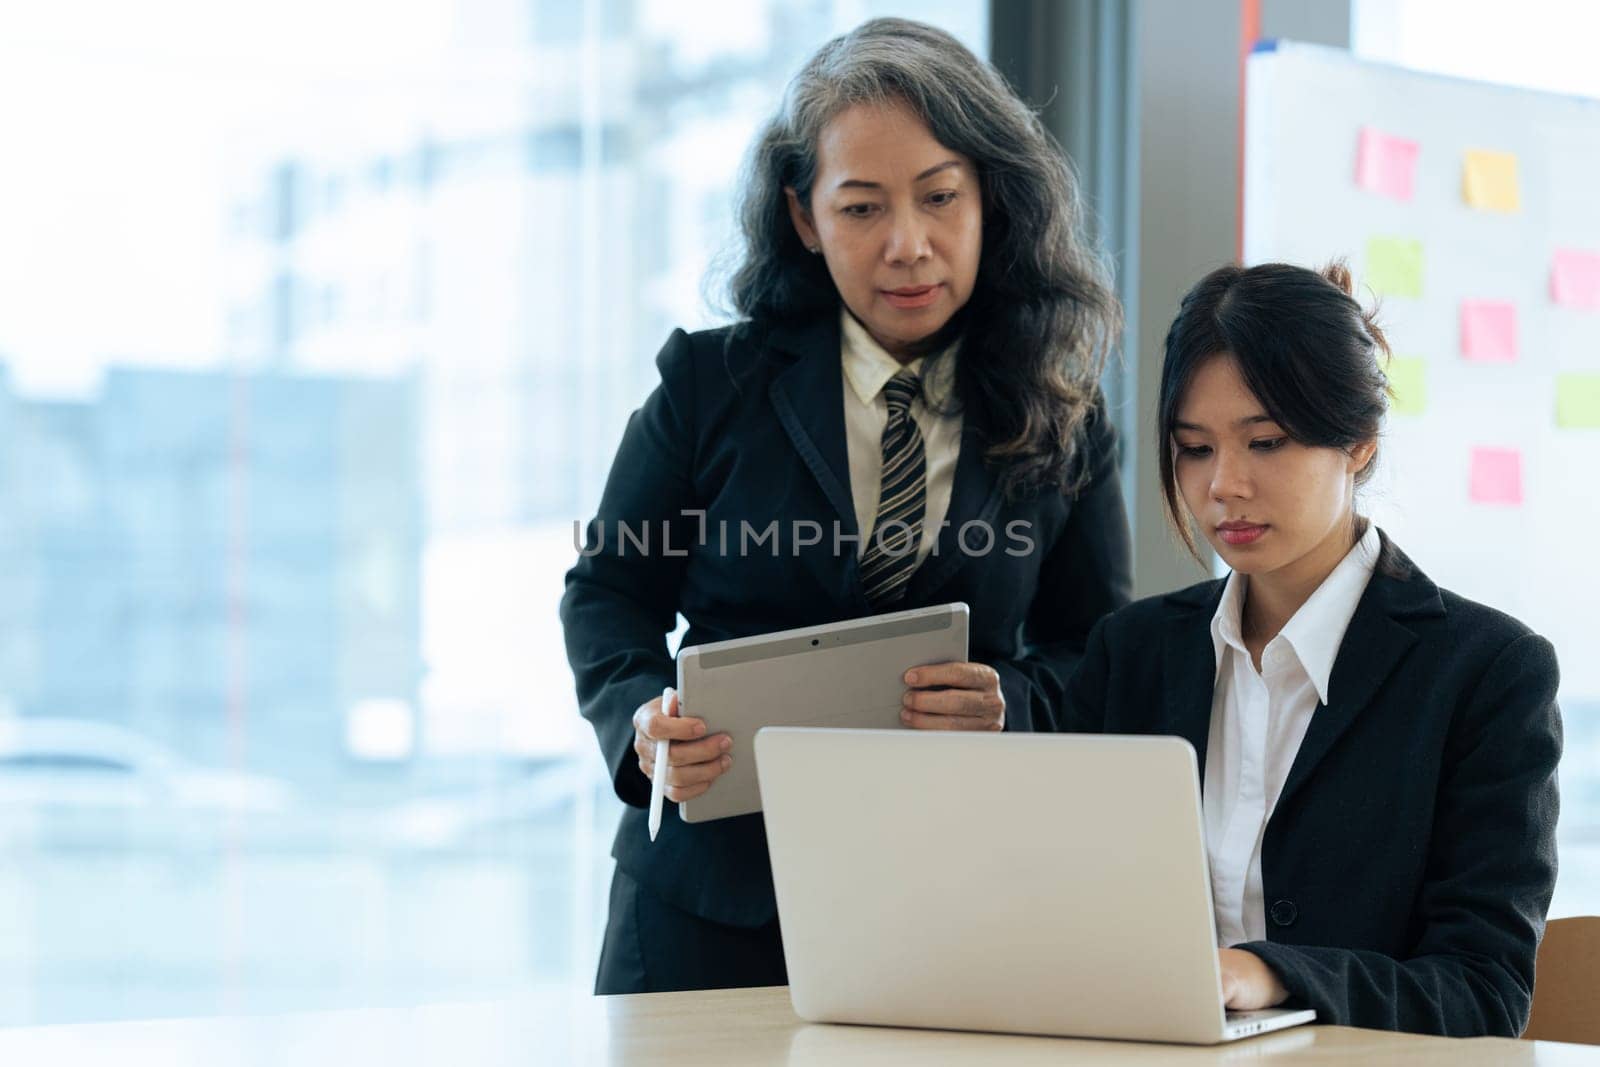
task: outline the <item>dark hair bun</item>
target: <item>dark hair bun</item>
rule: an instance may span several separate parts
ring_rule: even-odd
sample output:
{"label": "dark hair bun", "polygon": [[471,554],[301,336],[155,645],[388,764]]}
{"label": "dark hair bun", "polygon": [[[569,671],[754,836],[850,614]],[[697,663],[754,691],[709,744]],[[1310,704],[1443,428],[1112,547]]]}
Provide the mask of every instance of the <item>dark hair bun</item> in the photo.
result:
{"label": "dark hair bun", "polygon": [[1358,305],[1357,309],[1361,319],[1376,348],[1386,360],[1392,357],[1391,349],[1383,332],[1377,321],[1376,309],[1369,310],[1360,306],[1359,301],[1356,302],[1354,280],[1346,261],[1339,259],[1330,262],[1318,273]]}
{"label": "dark hair bun", "polygon": [[1353,277],[1346,262],[1342,259],[1330,262],[1320,272],[1322,276],[1339,289],[1347,296],[1354,298],[1355,293]]}

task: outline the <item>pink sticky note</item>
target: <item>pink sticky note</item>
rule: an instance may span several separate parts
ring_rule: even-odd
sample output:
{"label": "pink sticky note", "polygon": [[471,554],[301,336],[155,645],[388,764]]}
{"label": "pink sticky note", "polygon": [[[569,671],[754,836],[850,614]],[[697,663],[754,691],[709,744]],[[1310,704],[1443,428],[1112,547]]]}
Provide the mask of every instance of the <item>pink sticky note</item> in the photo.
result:
{"label": "pink sticky note", "polygon": [[1507,505],[1520,505],[1523,499],[1520,452],[1514,449],[1474,448],[1471,455],[1470,486],[1469,490],[1470,500],[1475,503]]}
{"label": "pink sticky note", "polygon": [[1470,300],[1462,302],[1460,317],[1461,345],[1462,355],[1466,360],[1479,362],[1515,362],[1518,357],[1516,314],[1515,306],[1511,302],[1483,300]]}
{"label": "pink sticky note", "polygon": [[1356,172],[1356,181],[1359,187],[1399,200],[1408,201],[1412,199],[1415,170],[1419,149],[1419,143],[1390,135],[1370,127],[1363,127],[1359,133]]}
{"label": "pink sticky note", "polygon": [[1551,298],[1555,303],[1590,310],[1600,309],[1600,253],[1574,249],[1556,249],[1550,279]]}

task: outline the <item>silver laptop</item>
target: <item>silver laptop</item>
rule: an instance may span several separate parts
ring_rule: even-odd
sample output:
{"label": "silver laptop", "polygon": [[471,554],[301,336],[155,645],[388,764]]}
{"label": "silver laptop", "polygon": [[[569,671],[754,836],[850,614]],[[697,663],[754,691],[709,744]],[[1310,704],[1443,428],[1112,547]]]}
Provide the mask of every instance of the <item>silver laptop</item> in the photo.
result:
{"label": "silver laptop", "polygon": [[792,1002],[806,1020],[1137,1040],[1213,1044],[1311,1021],[1312,1010],[1224,1012],[1195,754],[1180,738],[768,728],[757,733],[755,748]]}

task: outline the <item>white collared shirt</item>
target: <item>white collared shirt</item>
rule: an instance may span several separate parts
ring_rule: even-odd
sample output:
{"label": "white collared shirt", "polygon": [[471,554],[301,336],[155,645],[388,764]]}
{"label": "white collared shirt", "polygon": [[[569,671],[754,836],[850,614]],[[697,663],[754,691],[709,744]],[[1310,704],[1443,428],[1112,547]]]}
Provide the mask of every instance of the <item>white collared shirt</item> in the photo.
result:
{"label": "white collared shirt", "polygon": [[1248,579],[1231,573],[1210,627],[1217,661],[1203,788],[1203,810],[1219,946],[1265,939],[1266,914],[1260,865],[1263,834],[1315,711],[1329,700],[1329,681],[1339,647],[1376,564],[1381,544],[1375,525],[1368,531],[1262,651],[1262,672],[1257,672],[1242,638],[1241,613]]}
{"label": "white collared shirt", "polygon": [[[919,358],[903,366],[881,347],[847,309],[841,308],[841,359],[848,388],[843,391],[851,493],[861,539],[857,550],[858,558],[869,546],[878,507],[882,467],[882,437],[888,416],[887,400],[882,391],[884,385],[904,368],[921,374],[924,359]],[[949,506],[960,445],[962,418],[958,411],[944,416],[928,409],[946,403],[954,381],[954,345],[934,362],[935,371],[910,409],[923,437],[926,467],[926,491],[923,533],[917,548],[918,563],[926,559],[934,547]]]}

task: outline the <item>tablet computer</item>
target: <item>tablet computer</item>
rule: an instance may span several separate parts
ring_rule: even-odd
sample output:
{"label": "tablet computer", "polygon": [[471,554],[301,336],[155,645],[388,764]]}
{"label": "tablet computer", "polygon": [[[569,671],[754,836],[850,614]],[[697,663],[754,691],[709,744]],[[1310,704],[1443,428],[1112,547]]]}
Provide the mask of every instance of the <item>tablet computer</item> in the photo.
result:
{"label": "tablet computer", "polygon": [[680,651],[677,661],[677,687],[684,714],[705,720],[708,734],[726,732],[732,740],[732,765],[705,793],[679,805],[681,819],[693,823],[758,812],[761,804],[753,746],[756,730],[769,725],[847,728],[900,728],[905,671],[915,666],[968,659],[968,606],[964,603],[952,603],[690,647]]}

